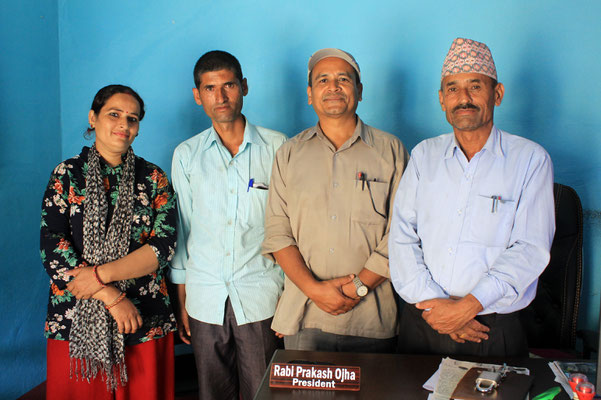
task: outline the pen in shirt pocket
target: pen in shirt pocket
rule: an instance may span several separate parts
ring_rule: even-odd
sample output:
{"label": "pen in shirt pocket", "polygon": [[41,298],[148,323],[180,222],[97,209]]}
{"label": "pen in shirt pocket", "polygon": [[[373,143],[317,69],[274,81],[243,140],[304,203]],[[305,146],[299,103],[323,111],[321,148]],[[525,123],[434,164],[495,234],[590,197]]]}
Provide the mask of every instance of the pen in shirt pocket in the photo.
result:
{"label": "pen in shirt pocket", "polygon": [[269,188],[268,184],[260,182],[256,182],[254,178],[251,178],[249,181],[247,189],[247,192],[249,192],[251,188],[263,190],[268,190]]}
{"label": "pen in shirt pocket", "polygon": [[370,179],[372,180],[367,179],[367,177],[366,173],[362,172],[358,172],[356,178],[356,184],[357,182],[361,182],[361,184],[362,192],[365,188],[367,182],[368,187],[369,189],[369,183],[372,182],[377,182],[377,179]]}

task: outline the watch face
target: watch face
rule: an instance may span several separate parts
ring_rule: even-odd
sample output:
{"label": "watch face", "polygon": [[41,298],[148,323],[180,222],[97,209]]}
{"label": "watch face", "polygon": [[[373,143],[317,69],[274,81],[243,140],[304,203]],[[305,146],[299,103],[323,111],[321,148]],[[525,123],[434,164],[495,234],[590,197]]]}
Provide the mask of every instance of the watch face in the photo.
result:
{"label": "watch face", "polygon": [[368,292],[368,288],[365,286],[360,286],[357,290],[357,295],[361,297],[362,297],[366,296]]}

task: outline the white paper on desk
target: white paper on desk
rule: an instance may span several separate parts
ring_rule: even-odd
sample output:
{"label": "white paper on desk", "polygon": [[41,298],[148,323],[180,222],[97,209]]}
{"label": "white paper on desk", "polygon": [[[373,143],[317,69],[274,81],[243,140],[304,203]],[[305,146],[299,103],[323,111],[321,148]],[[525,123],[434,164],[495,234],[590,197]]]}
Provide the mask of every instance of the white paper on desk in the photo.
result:
{"label": "white paper on desk", "polygon": [[442,399],[450,399],[455,389],[460,381],[470,368],[459,364],[462,362],[448,358],[444,358],[439,368],[439,377],[435,386],[434,394]]}
{"label": "white paper on desk", "polygon": [[429,391],[434,392],[437,383],[439,378],[440,372],[440,368],[442,365],[442,360],[441,363],[438,368],[432,376],[423,384],[423,388]]}
{"label": "white paper on desk", "polygon": [[[446,357],[441,362],[436,372],[424,383],[423,387],[427,390],[435,392],[428,399],[441,400],[448,400],[461,379],[467,372],[470,368],[477,367],[484,368],[490,370],[499,370],[502,366],[495,364],[479,363],[456,360]],[[529,370],[526,368],[516,368],[518,373],[529,375]]]}
{"label": "white paper on desk", "polygon": [[564,390],[568,395],[570,399],[573,399],[573,392],[565,375],[561,369],[553,362],[549,362],[548,364],[555,376],[555,382],[559,383],[563,388]]}

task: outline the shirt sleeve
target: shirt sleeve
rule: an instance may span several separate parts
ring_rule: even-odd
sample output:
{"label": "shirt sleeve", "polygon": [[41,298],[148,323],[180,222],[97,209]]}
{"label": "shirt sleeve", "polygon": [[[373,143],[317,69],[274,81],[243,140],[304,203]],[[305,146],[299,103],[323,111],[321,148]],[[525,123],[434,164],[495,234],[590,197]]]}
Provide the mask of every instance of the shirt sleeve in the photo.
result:
{"label": "shirt sleeve", "polygon": [[44,194],[42,205],[40,233],[40,254],[42,262],[52,282],[51,285],[54,292],[66,289],[66,285],[72,278],[64,272],[88,265],[74,245],[71,233],[73,228],[70,221],[71,207],[79,207],[81,213],[83,206],[81,196],[77,188],[71,186],[71,176],[66,166],[63,162],[57,166],[51,175],[50,180]]}
{"label": "shirt sleeve", "polygon": [[548,264],[550,257],[550,249],[555,231],[555,221],[553,187],[553,170],[552,163],[548,154],[545,151],[543,157],[533,156],[531,160],[517,208],[509,246],[495,261],[486,275],[482,278],[471,292],[480,302],[484,308],[492,312],[500,312],[509,308],[531,290],[536,290],[535,282]]}
{"label": "shirt sleeve", "polygon": [[390,190],[389,189],[388,215],[389,216],[385,232],[382,238],[375,249],[368,258],[365,264],[365,268],[383,277],[390,278],[389,257],[389,251],[388,246],[391,223],[391,216],[393,212],[394,198],[398,188],[400,180],[407,165],[407,161],[409,157],[406,149],[400,141],[395,141],[398,145],[395,151],[396,160],[395,165],[395,171]]}
{"label": "shirt sleeve", "polygon": [[397,292],[408,304],[414,304],[422,300],[437,298],[447,298],[448,294],[434,281],[425,263],[420,239],[417,232],[417,213],[416,200],[419,181],[419,171],[414,151],[398,187],[394,202],[389,239],[390,261],[390,270],[391,280]]}
{"label": "shirt sleeve", "polygon": [[170,278],[173,283],[178,284],[184,284],[186,275],[186,267],[189,257],[187,248],[187,244],[190,232],[190,221],[192,217],[192,195],[190,187],[189,175],[186,172],[185,166],[183,165],[185,157],[181,148],[176,148],[173,156],[172,165],[172,179],[174,188],[177,195],[177,203],[179,211],[177,219],[177,234],[179,245],[176,249],[175,253],[170,265]]}
{"label": "shirt sleeve", "polygon": [[290,152],[290,146],[285,144],[277,150],[271,174],[270,184],[265,214],[265,233],[264,240],[262,244],[262,255],[275,262],[272,253],[292,245],[296,246],[297,244],[293,236],[287,205],[286,176]]}
{"label": "shirt sleeve", "polygon": [[163,268],[167,267],[175,252],[177,235],[176,231],[177,217],[177,210],[176,197],[172,187],[169,182],[166,173],[157,168],[152,171],[151,178],[153,185],[153,195],[151,201],[151,206],[154,211],[154,223],[150,234],[146,242],[154,251],[159,263],[159,268]]}

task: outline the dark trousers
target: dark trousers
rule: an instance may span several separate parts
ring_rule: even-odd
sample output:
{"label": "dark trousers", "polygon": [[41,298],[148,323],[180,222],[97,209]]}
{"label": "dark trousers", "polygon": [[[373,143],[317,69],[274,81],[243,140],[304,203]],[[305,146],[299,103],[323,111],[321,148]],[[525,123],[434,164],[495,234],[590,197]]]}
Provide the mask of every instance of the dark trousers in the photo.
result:
{"label": "dark trousers", "polygon": [[390,353],[394,352],[396,341],[396,337],[385,339],[377,339],[364,337],[341,335],[326,332],[313,328],[300,329],[297,334],[284,337],[285,349],[290,350],[324,351],[341,352],[381,353]]}
{"label": "dark trousers", "polygon": [[274,332],[270,329],[272,318],[239,326],[236,322],[229,298],[225,306],[225,315],[223,325],[215,325],[206,323],[190,318],[191,342],[193,347],[198,374],[199,392],[199,399],[206,400],[225,400],[252,399],[258,389],[264,373],[277,346],[278,342]]}
{"label": "dark trousers", "polygon": [[418,310],[414,305],[406,303],[401,314],[399,342],[398,349],[401,354],[430,354],[454,356],[461,355],[489,357],[528,357],[528,350],[526,336],[519,318],[519,312],[507,314],[492,314],[477,316],[476,320],[490,328],[489,338],[478,343],[467,341],[463,344],[453,341],[449,335],[439,333],[431,328],[421,316],[422,310]]}

